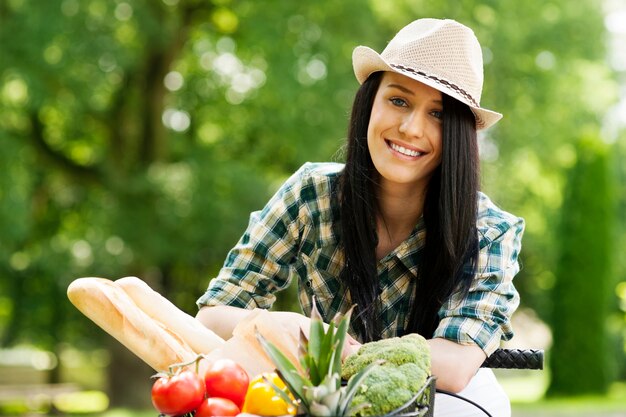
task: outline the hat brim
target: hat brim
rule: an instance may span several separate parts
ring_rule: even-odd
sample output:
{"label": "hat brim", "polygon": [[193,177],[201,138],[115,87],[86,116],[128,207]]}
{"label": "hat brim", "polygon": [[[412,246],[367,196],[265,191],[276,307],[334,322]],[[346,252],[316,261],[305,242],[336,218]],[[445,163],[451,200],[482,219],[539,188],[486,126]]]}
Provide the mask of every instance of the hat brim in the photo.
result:
{"label": "hat brim", "polygon": [[493,125],[504,116],[497,112],[473,105],[468,99],[453,89],[446,86],[430,78],[421,75],[412,71],[406,71],[400,68],[393,67],[382,58],[380,54],[368,47],[364,46],[359,46],[354,49],[352,56],[353,70],[358,81],[361,85],[372,73],[380,71],[389,71],[398,73],[420,82],[452,97],[469,106],[475,117],[477,130],[485,129]]}

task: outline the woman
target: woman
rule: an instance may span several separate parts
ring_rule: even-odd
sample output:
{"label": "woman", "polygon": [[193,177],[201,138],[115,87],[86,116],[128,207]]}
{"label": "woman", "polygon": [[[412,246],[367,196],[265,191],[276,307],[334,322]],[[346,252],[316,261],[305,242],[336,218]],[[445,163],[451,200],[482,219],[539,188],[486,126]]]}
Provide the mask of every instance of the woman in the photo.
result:
{"label": "woman", "polygon": [[[269,308],[275,299],[274,292],[286,288],[294,277],[298,279],[300,303],[305,315],[309,315],[313,294],[324,320],[330,320],[336,312],[345,312],[353,303],[358,306],[353,316],[349,351],[355,350],[364,342],[416,332],[429,339],[432,353],[432,372],[436,375],[438,388],[466,394],[499,416],[510,415],[509,403],[490,370],[478,371],[482,361],[498,347],[501,340],[511,339],[510,317],[520,300],[511,280],[519,270],[518,259],[524,220],[500,210],[479,189],[479,165],[476,132],[494,124],[503,116],[479,106],[483,80],[481,47],[470,29],[452,20],[420,19],[402,28],[380,55],[368,47],[358,46],[353,53],[353,68],[361,86],[356,95],[350,120],[346,164],[306,164],[283,185],[262,211],[253,213],[246,234],[230,252],[222,270],[199,301],[198,319],[225,338],[252,307]],[[295,313],[274,312],[275,317],[297,334],[298,328],[308,326],[306,317]],[[438,399],[436,415],[469,415]]]}

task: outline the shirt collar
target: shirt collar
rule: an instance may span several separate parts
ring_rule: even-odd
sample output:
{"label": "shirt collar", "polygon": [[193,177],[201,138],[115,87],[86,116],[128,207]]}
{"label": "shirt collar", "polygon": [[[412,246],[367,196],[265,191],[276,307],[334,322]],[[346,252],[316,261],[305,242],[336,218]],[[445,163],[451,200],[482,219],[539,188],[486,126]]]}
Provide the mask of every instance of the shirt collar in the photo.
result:
{"label": "shirt collar", "polygon": [[386,256],[379,262],[383,263],[386,262],[392,258],[397,258],[414,276],[417,275],[418,267],[418,260],[417,253],[421,251],[425,244],[425,240],[426,232],[424,219],[422,214],[408,238],[404,241],[395,249]]}

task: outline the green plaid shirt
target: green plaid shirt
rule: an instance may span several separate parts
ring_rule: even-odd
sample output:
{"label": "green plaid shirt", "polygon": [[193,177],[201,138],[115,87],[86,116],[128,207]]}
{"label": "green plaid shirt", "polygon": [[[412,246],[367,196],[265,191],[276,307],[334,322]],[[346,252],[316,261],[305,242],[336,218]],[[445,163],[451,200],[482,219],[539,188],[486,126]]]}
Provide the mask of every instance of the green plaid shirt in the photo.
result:
{"label": "green plaid shirt", "polygon": [[[245,308],[270,308],[275,300],[275,293],[287,287],[293,279],[297,279],[300,304],[305,315],[310,314],[312,296],[315,295],[319,309],[325,321],[329,321],[337,312],[346,312],[352,303],[339,278],[344,265],[344,255],[338,238],[339,208],[332,203],[331,194],[337,192],[338,176],[344,165],[333,163],[307,163],[288,179],[262,210],[252,213],[248,228],[236,246],[230,251],[218,276],[211,281],[207,291],[197,302],[199,307],[206,305],[230,305]],[[477,274],[466,297],[454,295],[438,311],[441,321],[434,335],[460,343],[477,345],[489,355],[499,346],[501,339],[509,340],[513,335],[509,319],[519,304],[519,296],[511,280],[519,270],[518,258],[524,226],[524,220],[498,209],[482,192],[479,197],[478,229],[480,250]],[[425,228],[421,219],[407,240],[378,262],[381,304],[380,320],[383,324],[383,338],[405,334],[421,253],[425,239]]]}

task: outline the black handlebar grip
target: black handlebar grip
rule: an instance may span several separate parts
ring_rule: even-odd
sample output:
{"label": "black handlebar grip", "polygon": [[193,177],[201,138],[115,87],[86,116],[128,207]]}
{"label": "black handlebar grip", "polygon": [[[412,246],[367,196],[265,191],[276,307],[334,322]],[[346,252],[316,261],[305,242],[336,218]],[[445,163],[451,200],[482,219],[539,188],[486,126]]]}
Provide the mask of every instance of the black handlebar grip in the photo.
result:
{"label": "black handlebar grip", "polygon": [[524,369],[528,369],[539,370],[543,369],[544,359],[544,350],[526,349],[498,349],[484,361],[481,367],[488,368]]}

